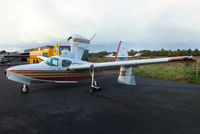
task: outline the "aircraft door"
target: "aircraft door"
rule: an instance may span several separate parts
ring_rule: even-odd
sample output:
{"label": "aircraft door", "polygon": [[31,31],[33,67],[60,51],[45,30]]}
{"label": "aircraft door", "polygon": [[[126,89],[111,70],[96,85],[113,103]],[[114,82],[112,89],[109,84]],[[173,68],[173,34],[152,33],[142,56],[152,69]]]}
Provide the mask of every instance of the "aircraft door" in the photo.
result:
{"label": "aircraft door", "polygon": [[72,63],[72,61],[64,59],[64,61],[63,59],[61,64],[62,70],[67,70],[68,68]]}

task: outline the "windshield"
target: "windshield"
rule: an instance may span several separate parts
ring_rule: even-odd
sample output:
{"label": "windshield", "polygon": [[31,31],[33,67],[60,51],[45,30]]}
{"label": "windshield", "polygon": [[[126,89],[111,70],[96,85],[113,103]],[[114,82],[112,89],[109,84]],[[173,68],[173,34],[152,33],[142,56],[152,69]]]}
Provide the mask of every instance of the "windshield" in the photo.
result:
{"label": "windshield", "polygon": [[45,62],[45,63],[50,66],[58,66],[59,59],[55,58],[51,58],[49,59]]}

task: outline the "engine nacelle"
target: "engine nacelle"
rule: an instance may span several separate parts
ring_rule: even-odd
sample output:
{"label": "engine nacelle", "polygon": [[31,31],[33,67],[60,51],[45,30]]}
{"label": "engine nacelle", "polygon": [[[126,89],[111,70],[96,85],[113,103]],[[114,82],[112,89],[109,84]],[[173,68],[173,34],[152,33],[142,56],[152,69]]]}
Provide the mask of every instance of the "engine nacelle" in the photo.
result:
{"label": "engine nacelle", "polygon": [[90,40],[85,38],[86,37],[84,37],[80,35],[76,34],[74,35],[73,35],[68,38],[68,42],[70,43],[72,47],[71,51],[73,54],[73,58],[78,59],[78,60],[82,59],[83,54],[85,50],[88,50],[90,42]]}

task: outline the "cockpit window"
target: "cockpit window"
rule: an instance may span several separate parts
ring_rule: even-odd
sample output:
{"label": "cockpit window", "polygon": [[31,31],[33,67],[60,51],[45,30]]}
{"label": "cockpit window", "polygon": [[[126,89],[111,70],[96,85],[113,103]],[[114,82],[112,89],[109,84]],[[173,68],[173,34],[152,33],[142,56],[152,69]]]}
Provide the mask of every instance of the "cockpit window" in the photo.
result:
{"label": "cockpit window", "polygon": [[63,68],[64,67],[68,67],[72,62],[69,60],[63,60],[62,63]]}
{"label": "cockpit window", "polygon": [[47,60],[46,63],[47,65],[54,66],[58,66],[59,59],[55,58],[51,58]]}

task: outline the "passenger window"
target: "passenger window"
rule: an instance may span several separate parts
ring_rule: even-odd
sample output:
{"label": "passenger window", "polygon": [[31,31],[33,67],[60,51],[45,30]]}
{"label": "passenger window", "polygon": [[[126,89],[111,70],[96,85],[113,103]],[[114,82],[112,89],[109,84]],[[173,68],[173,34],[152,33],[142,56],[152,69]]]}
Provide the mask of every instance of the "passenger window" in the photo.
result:
{"label": "passenger window", "polygon": [[63,68],[64,67],[68,67],[72,62],[69,60],[63,60],[62,63]]}
{"label": "passenger window", "polygon": [[45,57],[48,57],[48,53],[43,53],[44,58]]}
{"label": "passenger window", "polygon": [[58,64],[59,60],[56,58],[51,58],[47,60],[46,63],[47,65],[54,66],[58,66]]}

